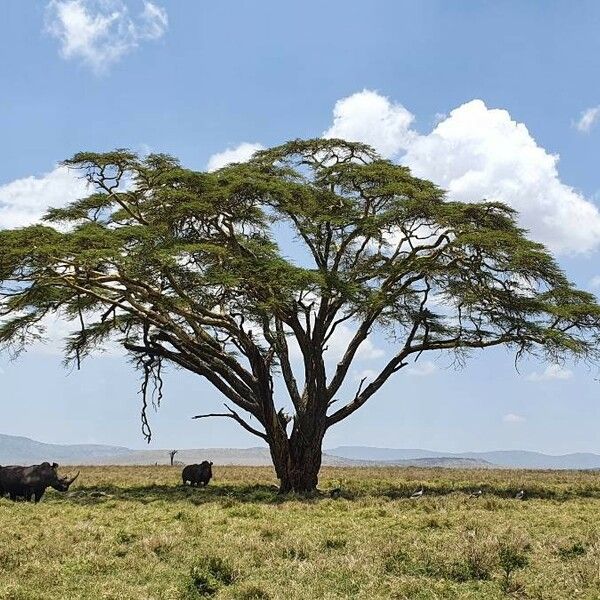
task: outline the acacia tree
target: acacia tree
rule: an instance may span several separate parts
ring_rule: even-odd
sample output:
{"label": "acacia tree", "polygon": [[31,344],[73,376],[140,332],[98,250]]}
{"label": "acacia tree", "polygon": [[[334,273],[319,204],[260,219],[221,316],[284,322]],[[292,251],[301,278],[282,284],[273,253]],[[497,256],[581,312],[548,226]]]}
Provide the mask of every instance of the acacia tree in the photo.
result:
{"label": "acacia tree", "polygon": [[[0,232],[1,343],[17,352],[42,333],[45,316],[54,313],[77,323],[77,330],[66,338],[65,359],[76,362],[116,337],[142,370],[143,432],[150,439],[146,408],[154,390],[161,399],[161,365],[169,363],[205,378],[227,399],[226,412],[204,416],[227,416],[268,444],[282,491],[310,492],[317,484],[323,438],[328,429],[356,412],[397,372],[425,352],[452,351],[462,360],[470,350],[505,345],[519,356],[533,353],[556,361],[567,355],[595,358],[600,309],[592,295],[574,288],[542,245],[527,239],[510,208],[497,202],[465,203],[447,201],[438,187],[377,156],[369,146],[339,140],[295,141],[255,154],[251,161],[208,173],[185,169],[174,158],[157,153],[141,158],[128,151],[78,154],[64,163],[87,176],[92,194],[65,207],[49,209],[44,224]],[[391,351],[378,373],[351,390],[349,372],[361,347],[376,330],[388,336]],[[342,324],[353,332],[344,352],[332,369],[326,359],[327,346]],[[304,254],[291,250],[286,238],[303,247]]]}

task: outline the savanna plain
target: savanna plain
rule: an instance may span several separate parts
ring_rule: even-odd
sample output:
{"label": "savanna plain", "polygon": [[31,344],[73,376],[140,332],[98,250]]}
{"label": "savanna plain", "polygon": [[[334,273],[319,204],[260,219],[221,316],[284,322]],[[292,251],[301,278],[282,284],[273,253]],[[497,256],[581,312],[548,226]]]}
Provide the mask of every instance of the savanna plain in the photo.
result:
{"label": "savanna plain", "polygon": [[[49,492],[39,505],[0,499],[0,598],[13,600],[62,599],[289,599],[392,598],[409,600],[530,598],[541,599],[600,599],[600,474],[589,472],[553,472],[384,468],[324,468],[320,480],[320,493],[312,497],[278,496],[273,472],[269,468],[213,467],[214,479],[206,489],[183,488],[178,467],[154,466],[150,467],[81,467],[81,476],[68,494]],[[423,498],[409,499],[410,493],[423,486]],[[513,499],[519,489],[526,491],[524,501]],[[483,496],[470,499],[470,492],[481,489]]]}

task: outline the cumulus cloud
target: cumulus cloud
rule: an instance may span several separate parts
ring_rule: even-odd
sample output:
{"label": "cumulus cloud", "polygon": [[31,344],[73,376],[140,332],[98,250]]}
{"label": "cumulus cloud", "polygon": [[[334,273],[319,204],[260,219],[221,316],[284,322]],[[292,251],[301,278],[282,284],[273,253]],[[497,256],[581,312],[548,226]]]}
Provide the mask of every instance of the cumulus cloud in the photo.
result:
{"label": "cumulus cloud", "polygon": [[526,418],[520,415],[519,415],[512,413],[508,413],[502,417],[502,422],[513,424],[522,423],[526,421]]}
{"label": "cumulus cloud", "polygon": [[[344,325],[338,326],[328,343],[324,356],[329,361],[339,361],[345,352],[350,342],[355,334],[355,330],[348,326]],[[384,350],[376,346],[371,338],[367,338],[360,346],[356,354],[356,360],[371,360],[383,357],[385,354]]]}
{"label": "cumulus cloud", "polygon": [[[75,171],[60,166],[43,175],[21,178],[0,186],[0,229],[6,229],[26,226],[38,223],[49,207],[61,207],[90,193],[87,181],[78,175]],[[78,326],[68,321],[61,315],[48,315],[41,323],[45,331],[44,340],[34,343],[31,348],[31,352],[57,356],[62,354],[65,336],[74,331]],[[111,356],[121,355],[125,352],[115,341],[109,341],[104,354]]]}
{"label": "cumulus cloud", "polygon": [[32,176],[19,179],[0,186],[0,229],[26,226],[38,222],[49,207],[61,207],[88,194],[87,182],[65,167],[60,166],[39,177]]}
{"label": "cumulus cloud", "polygon": [[[61,166],[39,177],[32,176],[15,180],[5,185],[0,185],[0,229],[6,229],[26,226],[38,223],[49,207],[62,207],[75,200],[89,194],[88,183],[71,170]],[[58,356],[63,354],[65,336],[77,329],[77,324],[68,321],[61,315],[49,315],[43,319],[41,324],[45,332],[43,340],[33,343],[30,349],[34,353]],[[105,350],[107,356],[124,355],[124,350],[113,340],[107,343]]]}
{"label": "cumulus cloud", "polygon": [[579,119],[575,124],[576,129],[583,133],[588,133],[592,128],[597,123],[600,118],[600,105],[586,109],[582,112]]}
{"label": "cumulus cloud", "polygon": [[369,143],[383,156],[400,162],[410,167],[415,175],[432,180],[447,191],[450,199],[471,202],[486,200],[502,201],[519,211],[521,225],[530,230],[533,238],[544,243],[553,251],[559,253],[589,252],[600,246],[600,212],[595,205],[571,187],[561,182],[557,169],[558,157],[539,146],[524,124],[514,121],[506,110],[488,108],[482,100],[470,101],[451,111],[447,116],[437,115],[440,120],[430,133],[421,135],[411,128],[413,116],[407,109],[372,91],[364,90],[337,102],[333,114],[333,125],[325,132],[324,137],[338,136],[349,140]]}
{"label": "cumulus cloud", "polygon": [[533,372],[526,377],[530,381],[534,381],[565,380],[570,379],[573,375],[572,371],[557,364],[551,364],[546,367],[544,371],[540,372]]}
{"label": "cumulus cloud", "polygon": [[376,92],[368,90],[363,91],[337,101],[333,111],[333,124],[322,136],[326,138],[340,138],[352,141],[358,141],[369,144],[383,156],[391,157],[408,148],[417,135],[410,127],[415,117],[401,104],[396,104]]}
{"label": "cumulus cloud", "polygon": [[536,143],[524,124],[515,122],[506,110],[490,109],[480,100],[475,100],[458,107],[428,135],[418,137],[401,160],[418,176],[428,178],[447,190],[449,199],[476,202],[484,199],[502,201],[519,211],[521,224],[531,231],[533,237],[543,242],[556,252],[585,252],[596,248],[600,242],[600,214],[597,207],[573,189],[560,181],[557,169],[558,156],[550,154]]}
{"label": "cumulus cloud", "polygon": [[240,163],[248,161],[255,152],[264,149],[264,146],[258,143],[252,143],[244,142],[233,148],[228,148],[221,152],[213,154],[209,159],[206,167],[208,171],[213,171],[232,163]]}
{"label": "cumulus cloud", "polygon": [[138,46],[142,41],[158,39],[164,35],[168,25],[168,17],[165,9],[149,1],[145,0],[141,3],[142,9],[135,18],[131,16],[127,4],[122,0],[51,0],[46,6],[46,31],[60,42],[60,55],[67,60],[78,59],[98,74],[104,72],[124,55]]}

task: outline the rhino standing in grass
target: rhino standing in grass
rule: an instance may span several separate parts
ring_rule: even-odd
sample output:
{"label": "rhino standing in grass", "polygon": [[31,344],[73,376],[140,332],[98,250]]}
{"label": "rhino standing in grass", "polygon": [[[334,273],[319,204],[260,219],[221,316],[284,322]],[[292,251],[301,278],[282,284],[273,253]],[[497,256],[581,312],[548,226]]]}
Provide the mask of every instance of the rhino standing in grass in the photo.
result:
{"label": "rhino standing in grass", "polygon": [[28,501],[33,498],[36,503],[40,501],[49,486],[61,492],[66,492],[79,475],[79,473],[70,479],[66,477],[58,477],[58,463],[45,462],[39,465],[25,466],[0,466],[0,497],[8,494],[11,500],[15,501],[20,498]]}
{"label": "rhino standing in grass", "polygon": [[206,486],[212,477],[212,468],[213,463],[208,461],[201,462],[203,463],[187,465],[182,472],[182,476],[183,484],[185,485],[189,482],[190,486],[199,486],[200,484]]}

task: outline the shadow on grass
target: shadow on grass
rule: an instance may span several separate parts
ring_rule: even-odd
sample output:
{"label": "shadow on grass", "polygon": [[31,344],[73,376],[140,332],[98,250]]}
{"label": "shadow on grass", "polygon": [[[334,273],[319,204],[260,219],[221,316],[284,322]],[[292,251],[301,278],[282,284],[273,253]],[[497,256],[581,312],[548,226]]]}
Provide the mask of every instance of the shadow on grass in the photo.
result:
{"label": "shadow on grass", "polygon": [[[480,499],[486,498],[507,499],[513,499],[520,490],[524,491],[523,501],[532,500],[542,500],[565,501],[581,498],[600,498],[600,487],[595,486],[591,487],[572,489],[551,489],[540,486],[528,486],[524,485],[512,488],[495,486],[449,487],[439,486],[425,491],[424,498],[431,498],[449,496],[462,496],[475,502]],[[370,495],[385,497],[391,499],[398,499],[410,497],[411,490],[407,488],[387,488]],[[482,493],[480,497],[471,497],[471,494],[480,489]]]}
{"label": "shadow on grass", "polygon": [[113,500],[121,500],[137,502],[145,504],[164,501],[188,502],[194,505],[198,505],[210,503],[255,503],[276,504],[294,499],[308,501],[316,500],[316,497],[306,497],[279,495],[276,487],[268,485],[238,485],[212,485],[202,488],[194,488],[187,486],[160,485],[132,486],[123,487],[110,485],[106,486],[81,487],[68,494],[65,499],[70,502],[81,504],[95,504],[107,502]]}
{"label": "shadow on grass", "polygon": [[[55,496],[69,502],[85,505],[101,504],[113,500],[137,502],[144,504],[168,501],[187,502],[193,505],[216,503],[226,506],[241,503],[264,504],[279,504],[291,501],[313,503],[330,498],[329,490],[323,489],[308,495],[300,495],[294,494],[280,495],[274,485],[254,484],[250,485],[238,484],[224,485],[210,485],[204,488],[192,488],[188,486],[158,485],[143,485],[122,487],[109,485],[84,487],[76,489],[64,496]],[[549,489],[542,486],[525,488],[525,501],[538,499],[558,501],[562,502],[577,499],[600,498],[600,487],[594,486],[571,489]],[[391,500],[408,499],[414,490],[414,486],[399,486],[361,489],[350,487],[338,491],[338,499],[349,501],[358,501],[365,498],[379,498]],[[478,498],[469,498],[469,494],[475,490],[471,487],[449,487],[441,486],[426,488],[423,498],[411,502],[420,502],[448,496],[462,497],[474,503],[482,500]],[[513,499],[518,490],[499,487],[481,486],[482,499]]]}

